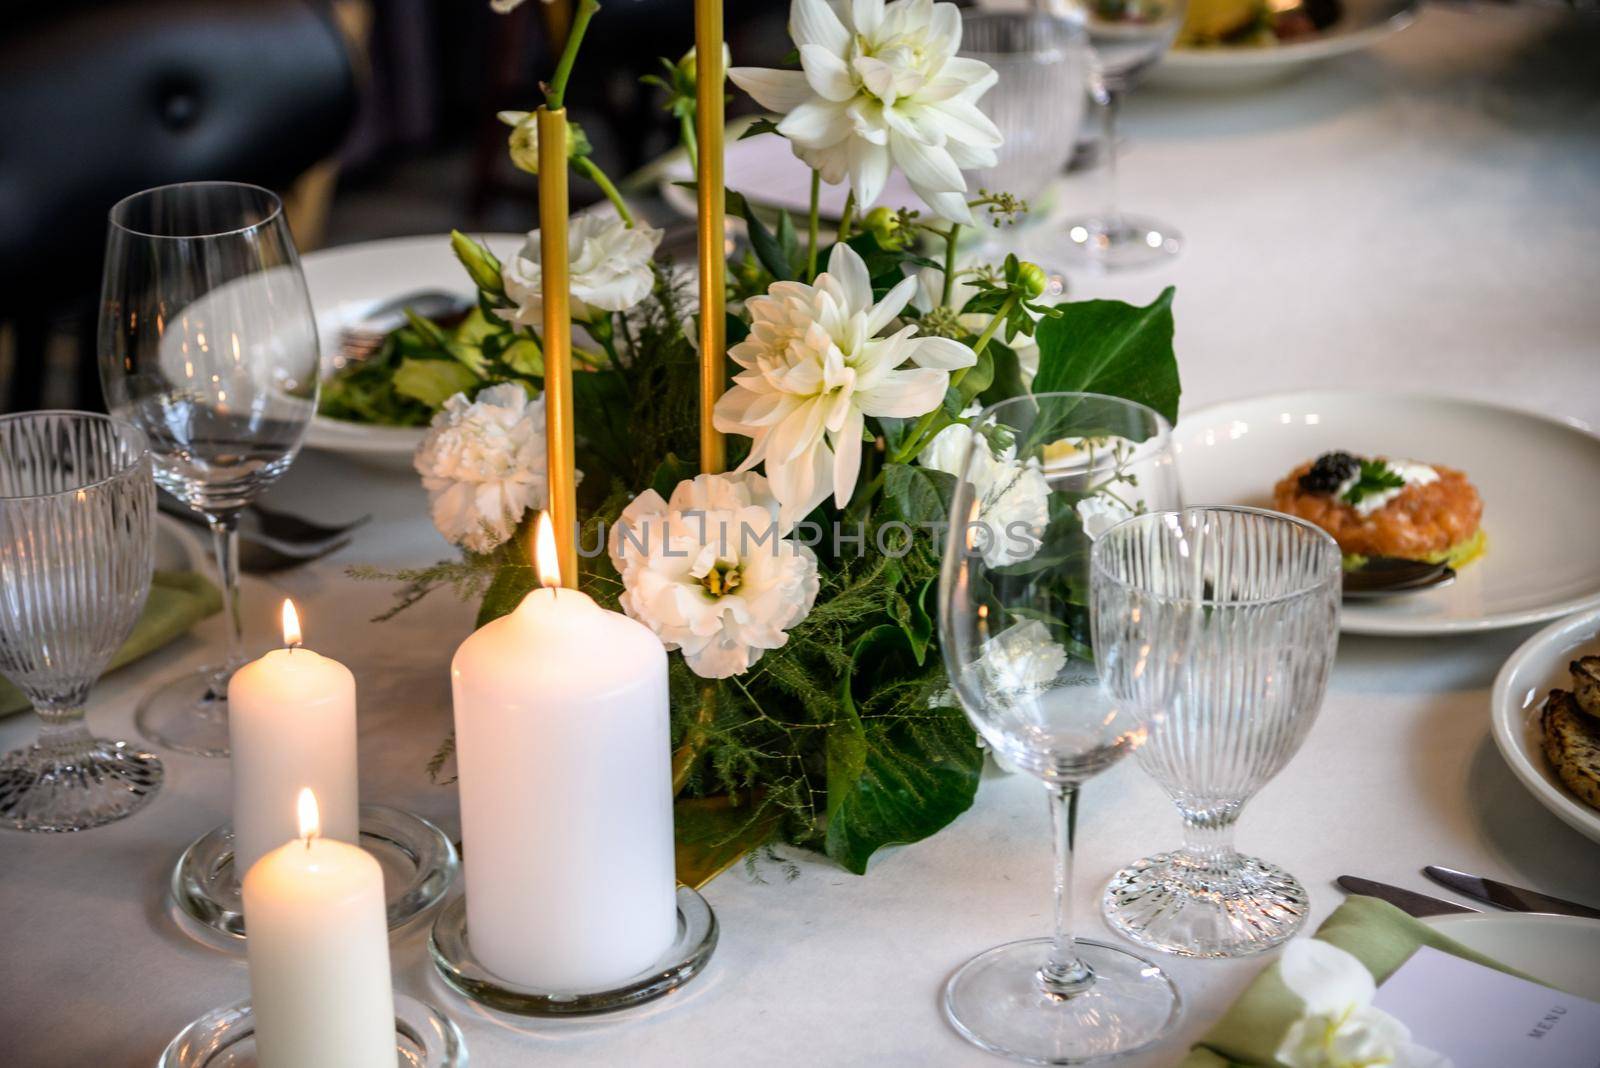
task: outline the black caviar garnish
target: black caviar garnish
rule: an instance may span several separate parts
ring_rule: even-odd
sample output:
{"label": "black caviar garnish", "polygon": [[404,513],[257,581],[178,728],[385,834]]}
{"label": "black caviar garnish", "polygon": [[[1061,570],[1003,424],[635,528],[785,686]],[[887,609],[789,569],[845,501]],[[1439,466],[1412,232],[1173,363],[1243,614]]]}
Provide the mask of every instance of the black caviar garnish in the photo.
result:
{"label": "black caviar garnish", "polygon": [[1360,471],[1360,460],[1346,452],[1330,452],[1317,458],[1308,472],[1300,477],[1299,486],[1301,490],[1312,493],[1332,493],[1345,481]]}

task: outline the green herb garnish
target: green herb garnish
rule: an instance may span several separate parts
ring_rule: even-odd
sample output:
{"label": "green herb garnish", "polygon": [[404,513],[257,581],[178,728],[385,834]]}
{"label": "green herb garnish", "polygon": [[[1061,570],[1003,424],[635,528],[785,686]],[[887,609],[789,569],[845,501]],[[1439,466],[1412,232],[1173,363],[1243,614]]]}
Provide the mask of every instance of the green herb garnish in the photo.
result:
{"label": "green herb garnish", "polygon": [[1359,505],[1366,497],[1376,495],[1392,489],[1404,488],[1405,483],[1404,478],[1390,468],[1381,460],[1362,460],[1356,482],[1340,498],[1350,505]]}

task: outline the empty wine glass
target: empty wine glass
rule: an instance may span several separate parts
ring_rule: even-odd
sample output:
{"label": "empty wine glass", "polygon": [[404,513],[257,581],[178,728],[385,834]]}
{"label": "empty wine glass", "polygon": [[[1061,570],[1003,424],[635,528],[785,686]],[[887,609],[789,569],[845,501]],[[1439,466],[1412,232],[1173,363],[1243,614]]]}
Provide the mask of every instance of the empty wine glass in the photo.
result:
{"label": "empty wine glass", "polygon": [[1120,1055],[1155,1042],[1177,1018],[1178,994],[1161,970],[1141,957],[1106,943],[1073,937],[1069,890],[1079,785],[1137,748],[1145,735],[1145,716],[1169,701],[1173,668],[1182,661],[1182,628],[1148,639],[1152,649],[1145,687],[1118,693],[1100,685],[1091,650],[1089,545],[1104,528],[1135,512],[1179,506],[1179,489],[1168,425],[1157,412],[1125,400],[1089,394],[1053,393],[1012,399],[985,410],[966,428],[944,431],[965,442],[940,581],[940,641],[953,690],[984,741],[1001,758],[1044,783],[1050,804],[1056,845],[1054,934],[1013,942],[983,952],[958,969],[945,987],[944,1012],[959,1032],[982,1048],[1036,1063],[1077,1064]]}
{"label": "empty wine glass", "polygon": [[[1095,550],[1096,581],[1136,590],[1146,598],[1150,614],[1169,613],[1194,620],[1186,665],[1165,715],[1157,718],[1139,754],[1140,765],[1170,794],[1185,821],[1185,846],[1139,861],[1115,874],[1103,897],[1102,910],[1114,929],[1143,945],[1186,956],[1229,957],[1261,952],[1291,937],[1307,918],[1308,898],[1298,879],[1267,861],[1240,854],[1233,847],[1233,828],[1246,802],[1279,772],[1300,747],[1322,703],[1337,643],[1342,556],[1334,539],[1312,524],[1277,513],[1241,508],[1195,508],[1178,515],[1145,515],[1118,526]],[[1154,543],[1159,566],[1147,566],[1134,549]]]}
{"label": "empty wine glass", "polygon": [[228,678],[245,659],[238,602],[237,525],[239,511],[289,468],[316,406],[319,354],[313,311],[279,198],[264,189],[235,183],[201,182],[161,187],[131,196],[111,209],[98,341],[102,382],[110,410],[142,428],[150,441],[157,484],[206,518],[211,527],[222,588],[229,640],[221,663],[180,678],[150,694],[137,710],[137,726],[146,737],[170,748],[202,755],[227,755],[226,693]]}
{"label": "empty wine glass", "polygon": [[1103,128],[1104,186],[1100,211],[1068,220],[1064,225],[1068,242],[1066,251],[1076,262],[1107,271],[1144,266],[1174,255],[1181,250],[1182,236],[1169,224],[1144,216],[1122,213],[1117,194],[1117,118],[1124,95],[1170,47],[1185,17],[1185,0],[1042,0],[1042,7],[1051,14],[1080,23],[1086,31],[1093,56],[1088,86],[1100,110]]}
{"label": "empty wine glass", "polygon": [[153,565],[155,490],[144,436],[133,427],[100,414],[43,411],[0,418],[0,671],[26,695],[43,723],[37,742],[0,760],[0,819],[13,828],[29,831],[75,831],[121,819],[149,802],[162,782],[162,765],[154,755],[90,735],[83,718],[89,691],[140,616],[149,588]]}

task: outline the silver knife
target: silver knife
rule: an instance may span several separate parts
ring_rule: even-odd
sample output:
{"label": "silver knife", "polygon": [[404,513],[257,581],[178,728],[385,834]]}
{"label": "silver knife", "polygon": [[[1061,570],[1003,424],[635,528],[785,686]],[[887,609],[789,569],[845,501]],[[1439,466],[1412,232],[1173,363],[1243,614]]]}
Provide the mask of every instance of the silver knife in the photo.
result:
{"label": "silver knife", "polygon": [[1510,911],[1545,913],[1600,919],[1600,909],[1543,894],[1532,890],[1438,866],[1429,865],[1422,870],[1433,881],[1473,899]]}
{"label": "silver knife", "polygon": [[1478,910],[1392,885],[1346,875],[1337,878],[1336,883],[1349,893],[1379,898],[1417,918],[1450,914],[1473,913]]}

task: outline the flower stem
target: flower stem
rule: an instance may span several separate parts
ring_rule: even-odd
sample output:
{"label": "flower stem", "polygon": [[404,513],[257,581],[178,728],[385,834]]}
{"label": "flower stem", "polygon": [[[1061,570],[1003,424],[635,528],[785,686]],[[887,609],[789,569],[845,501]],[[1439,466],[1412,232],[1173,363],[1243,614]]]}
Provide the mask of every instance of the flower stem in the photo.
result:
{"label": "flower stem", "polygon": [[944,272],[941,305],[948,308],[951,304],[955,275],[955,262],[960,224],[952,223],[947,232],[945,238],[946,243],[945,247]]}
{"label": "flower stem", "polygon": [[813,170],[811,178],[808,223],[808,248],[806,281],[810,282],[815,276],[817,272],[820,188],[821,177],[819,171]]}
{"label": "flower stem", "polygon": [[600,187],[603,192],[617,210],[619,216],[627,228],[634,228],[635,224],[634,218],[620,192],[605,173],[587,157],[578,157],[572,161],[574,167]]}
{"label": "flower stem", "polygon": [[554,75],[546,90],[546,105],[552,111],[560,111],[564,105],[564,93],[581,44],[591,18],[601,9],[597,0],[580,0],[561,56]]}
{"label": "flower stem", "polygon": [[[928,438],[941,409],[937,407],[924,415],[915,426],[900,449],[891,458],[890,463],[906,463],[918,454]],[[973,348],[974,354],[980,356],[1015,306],[1017,299],[1016,293],[1011,293],[1006,299],[979,337]],[[961,368],[952,374],[949,385],[953,388],[959,386],[970,368]]]}
{"label": "flower stem", "polygon": [[674,795],[678,794],[687,784],[694,765],[710,741],[709,728],[713,722],[715,715],[718,689],[715,680],[706,680],[702,683],[700,704],[694,721],[688,728],[684,742],[672,755],[672,782]]}
{"label": "flower stem", "polygon": [[838,229],[838,241],[842,243],[847,239],[854,221],[856,204],[853,190],[848,193]]}
{"label": "flower stem", "polygon": [[699,170],[698,147],[693,113],[686,113],[680,116],[680,140],[685,150],[694,177],[698,180]]}

